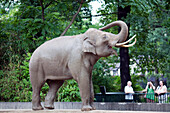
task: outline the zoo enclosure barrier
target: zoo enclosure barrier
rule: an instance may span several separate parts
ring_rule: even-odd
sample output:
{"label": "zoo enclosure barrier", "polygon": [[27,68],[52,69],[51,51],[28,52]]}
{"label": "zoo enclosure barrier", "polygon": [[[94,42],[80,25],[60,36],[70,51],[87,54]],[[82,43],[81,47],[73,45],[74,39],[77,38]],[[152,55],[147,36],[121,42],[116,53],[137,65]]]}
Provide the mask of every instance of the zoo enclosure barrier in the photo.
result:
{"label": "zoo enclosure barrier", "polygon": [[[135,93],[130,95],[134,97],[133,98],[132,102],[137,103],[147,103],[148,98],[152,98],[153,101],[150,101],[150,103],[169,103],[170,105],[170,94],[169,92],[161,95],[154,94],[156,93],[151,94],[141,93]],[[125,95],[129,95],[130,94],[126,94],[123,92],[106,92],[104,93],[99,93],[95,94],[95,101],[98,102],[126,102]]]}

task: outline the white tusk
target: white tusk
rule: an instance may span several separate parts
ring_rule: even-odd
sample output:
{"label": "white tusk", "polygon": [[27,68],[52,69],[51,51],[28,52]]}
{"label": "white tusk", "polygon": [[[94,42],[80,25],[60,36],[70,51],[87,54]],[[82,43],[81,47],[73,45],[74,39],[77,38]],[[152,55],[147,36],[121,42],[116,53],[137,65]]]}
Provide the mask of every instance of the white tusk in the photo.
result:
{"label": "white tusk", "polygon": [[128,43],[132,40],[133,40],[133,38],[137,35],[135,34],[134,36],[127,41],[122,43],[117,43],[116,46],[120,46],[124,45]]}
{"label": "white tusk", "polygon": [[126,45],[122,45],[119,47],[129,47],[133,46],[136,42],[136,37],[135,40],[132,44]]}

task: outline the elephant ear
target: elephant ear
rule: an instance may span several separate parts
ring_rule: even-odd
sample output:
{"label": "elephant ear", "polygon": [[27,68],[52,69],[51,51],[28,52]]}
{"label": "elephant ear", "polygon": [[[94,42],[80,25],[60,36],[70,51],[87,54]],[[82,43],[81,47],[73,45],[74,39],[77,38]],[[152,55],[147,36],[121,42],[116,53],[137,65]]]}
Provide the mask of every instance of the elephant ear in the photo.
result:
{"label": "elephant ear", "polygon": [[87,36],[84,40],[83,45],[82,51],[88,53],[92,53],[96,55],[95,46],[95,45],[90,39],[89,40]]}

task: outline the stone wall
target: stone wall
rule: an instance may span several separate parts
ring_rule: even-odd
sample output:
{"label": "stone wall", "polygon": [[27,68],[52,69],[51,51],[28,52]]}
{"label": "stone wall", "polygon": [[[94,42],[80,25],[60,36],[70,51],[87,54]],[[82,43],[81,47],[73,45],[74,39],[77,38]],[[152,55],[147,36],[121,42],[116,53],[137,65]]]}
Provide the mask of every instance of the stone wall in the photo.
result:
{"label": "stone wall", "polygon": [[[170,112],[170,104],[166,104],[152,103],[125,103],[109,102],[105,102],[107,103],[101,102],[103,103],[99,102],[95,102],[95,106],[97,110],[120,110],[137,111],[159,111]],[[32,104],[30,103],[32,102],[0,102],[0,109],[31,109]],[[55,109],[81,109],[81,102],[56,102],[54,103],[55,105]],[[42,105],[44,104],[42,101]]]}

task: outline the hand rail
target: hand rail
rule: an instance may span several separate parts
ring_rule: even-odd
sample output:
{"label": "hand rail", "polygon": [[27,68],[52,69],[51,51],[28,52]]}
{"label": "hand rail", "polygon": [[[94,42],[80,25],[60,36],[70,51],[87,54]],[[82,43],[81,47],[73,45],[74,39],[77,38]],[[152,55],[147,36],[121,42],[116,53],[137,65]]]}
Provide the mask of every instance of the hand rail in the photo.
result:
{"label": "hand rail", "polygon": [[[132,102],[138,103],[136,102],[143,103],[169,103],[170,105],[170,92],[169,92],[167,93],[166,93],[158,95],[155,93],[136,93],[132,94],[133,98]],[[129,95],[127,94],[126,94],[123,92],[107,92],[104,94],[99,93],[95,94],[95,101],[98,102],[126,102],[125,95]]]}

